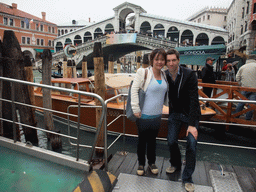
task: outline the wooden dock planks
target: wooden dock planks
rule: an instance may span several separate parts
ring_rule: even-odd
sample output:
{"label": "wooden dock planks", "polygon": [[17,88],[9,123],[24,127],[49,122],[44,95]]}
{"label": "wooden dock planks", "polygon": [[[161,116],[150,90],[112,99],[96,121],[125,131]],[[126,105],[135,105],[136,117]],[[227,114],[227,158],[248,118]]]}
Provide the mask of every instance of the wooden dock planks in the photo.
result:
{"label": "wooden dock planks", "polygon": [[[222,165],[214,163],[202,161],[197,161],[196,167],[193,176],[193,180],[195,184],[199,185],[210,186],[212,187],[212,185],[209,173],[210,170],[218,170],[221,172],[222,168],[224,172],[232,172],[236,174],[239,183],[243,191],[256,192],[256,169],[254,168],[237,166],[229,165]],[[129,153],[125,156],[120,154],[120,152],[117,152],[110,161],[108,165],[109,171],[117,177],[118,177],[120,173],[125,173],[129,174],[136,175],[136,171],[138,167],[137,154],[133,153]],[[159,170],[158,175],[153,175],[148,169],[147,164],[145,167],[145,175],[143,176],[154,178],[175,181],[182,181],[182,171],[179,171],[172,174],[166,174],[166,169],[170,164],[168,158],[160,157],[156,157],[156,164]],[[184,169],[184,165],[182,165],[182,170]]]}

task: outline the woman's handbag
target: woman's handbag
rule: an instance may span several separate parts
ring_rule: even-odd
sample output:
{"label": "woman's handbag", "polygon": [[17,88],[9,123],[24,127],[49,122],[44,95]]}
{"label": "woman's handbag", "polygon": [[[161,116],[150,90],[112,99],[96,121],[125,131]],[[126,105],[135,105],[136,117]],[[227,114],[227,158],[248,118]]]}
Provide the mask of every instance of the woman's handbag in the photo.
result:
{"label": "woman's handbag", "polygon": [[[128,119],[132,121],[136,121],[137,117],[135,116],[134,116],[131,105],[131,89],[133,81],[132,80],[129,88],[129,89],[127,101],[126,108],[126,115]],[[142,88],[140,88],[138,93],[139,97],[139,105],[141,110],[143,107],[144,102],[145,98],[145,94],[144,89],[143,91],[144,86],[147,76],[147,71],[148,73],[147,69],[145,69],[145,73],[144,82],[142,86]]]}

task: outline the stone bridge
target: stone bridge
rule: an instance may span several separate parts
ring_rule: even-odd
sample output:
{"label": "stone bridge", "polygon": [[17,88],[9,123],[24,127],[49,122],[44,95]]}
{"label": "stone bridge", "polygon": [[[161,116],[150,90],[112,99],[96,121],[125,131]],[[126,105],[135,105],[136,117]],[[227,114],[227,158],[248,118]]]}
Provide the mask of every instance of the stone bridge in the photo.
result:
{"label": "stone bridge", "polygon": [[[70,59],[74,60],[78,68],[81,68],[81,64],[82,62],[83,56],[87,56],[87,62],[88,68],[93,68],[93,59],[92,55],[95,42],[101,42],[103,53],[104,59],[104,63],[107,64],[110,53],[113,55],[115,62],[119,58],[127,54],[135,51],[144,50],[152,50],[158,48],[162,48],[166,50],[171,48],[175,48],[177,45],[177,43],[169,40],[165,40],[135,33],[127,33],[125,34],[113,34],[105,36],[100,37],[90,41],[85,42],[76,46],[76,55]],[[64,60],[65,54],[63,50],[60,51],[53,54],[53,58],[52,60],[53,64]],[[37,66],[41,66],[41,61],[39,61]],[[109,39],[114,39],[111,43]]]}

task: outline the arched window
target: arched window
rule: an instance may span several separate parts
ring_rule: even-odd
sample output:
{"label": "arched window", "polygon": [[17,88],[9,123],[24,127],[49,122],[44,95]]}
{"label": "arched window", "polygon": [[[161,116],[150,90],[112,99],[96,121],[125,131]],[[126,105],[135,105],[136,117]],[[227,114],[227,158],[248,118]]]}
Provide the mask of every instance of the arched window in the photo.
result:
{"label": "arched window", "polygon": [[57,51],[63,50],[63,44],[61,42],[57,42],[56,45],[55,50],[56,48],[56,52]]}
{"label": "arched window", "polygon": [[98,37],[102,36],[103,34],[102,30],[99,28],[97,28],[94,32],[94,39],[96,39]]}
{"label": "arched window", "polygon": [[74,39],[74,45],[76,46],[82,43],[82,39],[80,35],[76,35]]}
{"label": "arched window", "polygon": [[[211,45],[221,44],[225,44],[224,38],[220,36],[216,36],[218,37],[215,37],[212,41]],[[234,39],[234,36],[233,37]]]}
{"label": "arched window", "polygon": [[201,45],[209,45],[209,39],[208,35],[204,33],[201,33],[197,36],[196,41],[196,45],[200,46]]}
{"label": "arched window", "polygon": [[67,28],[65,31],[65,34],[69,33],[68,32]]}
{"label": "arched window", "polygon": [[92,40],[92,34],[91,33],[87,31],[84,35],[84,42],[86,42]]}
{"label": "arched window", "polygon": [[193,44],[193,38],[194,36],[191,30],[187,30],[183,31],[183,32],[181,36],[181,41],[180,43],[187,46],[192,46]]}
{"label": "arched window", "polygon": [[154,27],[153,36],[157,38],[157,37],[164,38],[165,36],[165,30],[163,25],[162,24],[158,24]]}
{"label": "arched window", "polygon": [[109,33],[110,34],[113,30],[114,32],[114,28],[112,24],[107,24],[105,28],[105,33]]}
{"label": "arched window", "polygon": [[70,38],[67,38],[65,41],[65,45],[73,44],[72,43],[72,42]]}
{"label": "arched window", "polygon": [[142,23],[140,27],[140,33],[142,34],[151,36],[152,31],[151,30],[151,26],[149,22],[146,21]]}
{"label": "arched window", "polygon": [[179,42],[179,32],[177,28],[173,26],[169,28],[167,34],[167,38],[168,38],[172,41]]}

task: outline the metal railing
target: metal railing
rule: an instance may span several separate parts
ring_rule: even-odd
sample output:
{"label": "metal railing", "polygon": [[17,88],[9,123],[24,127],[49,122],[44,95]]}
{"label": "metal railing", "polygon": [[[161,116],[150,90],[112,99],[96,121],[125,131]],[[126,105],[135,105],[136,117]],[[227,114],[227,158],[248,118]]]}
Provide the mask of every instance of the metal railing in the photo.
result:
{"label": "metal railing", "polygon": [[[118,116],[113,120],[107,124],[107,122],[105,122],[105,126],[106,126],[105,130],[108,130],[107,127],[114,123],[116,121],[121,117],[123,117],[123,132],[118,134],[117,138],[109,145],[108,149],[116,143],[118,139],[120,139],[123,135],[123,141],[125,144],[125,137],[128,136],[134,137],[138,137],[137,135],[127,134],[126,133],[125,121],[126,117],[125,112],[125,101],[124,103],[123,114]],[[219,102],[238,103],[245,103],[256,104],[256,101],[244,100],[239,100],[225,99],[221,99],[203,98],[199,98],[200,101],[208,101]],[[241,126],[248,127],[252,127],[256,129],[256,125],[241,124],[233,123],[218,122],[210,121],[198,121],[201,123],[211,124],[226,125]],[[254,147],[237,146],[231,145],[220,144],[216,143],[202,142],[198,142],[199,144],[208,145],[221,146],[237,148],[249,149],[256,150],[256,148]],[[111,101],[121,97],[124,98],[128,96],[128,94],[120,94],[116,96],[109,99],[105,101],[106,107],[107,105],[107,103]],[[167,139],[165,138],[161,138],[157,137],[157,140],[167,141]],[[187,142],[184,140],[179,140],[179,142]],[[162,120],[168,120],[168,118],[162,118]],[[124,147],[124,152],[125,150],[125,145],[123,145]],[[107,115],[107,110],[106,113]]]}
{"label": "metal railing", "polygon": [[[76,159],[78,162],[79,158],[80,136],[79,131],[80,133],[80,108],[84,106],[81,105],[81,96],[87,96],[92,97],[100,101],[101,105],[102,106],[93,106],[96,108],[102,108],[102,114],[101,114],[99,122],[98,127],[96,130],[95,140],[93,144],[90,148],[92,148],[92,151],[90,156],[89,163],[91,162],[94,153],[96,148],[99,148],[104,150],[105,154],[107,154],[106,144],[104,148],[100,147],[96,147],[96,142],[100,131],[99,127],[101,127],[104,122],[104,118],[106,118],[106,106],[104,100],[98,95],[97,94],[88,92],[80,91],[69,89],[58,87],[47,85],[35,83],[31,83],[31,82],[14,79],[4,77],[0,77],[0,84],[4,81],[9,82],[11,87],[11,99],[6,99],[0,98],[0,102],[7,102],[11,103],[12,107],[12,119],[6,119],[2,117],[0,117],[0,122],[6,121],[7,122],[12,123],[13,127],[13,133],[14,143],[18,142],[17,141],[16,125],[23,126],[33,129],[52,134],[64,137],[71,139],[76,140]],[[77,94],[78,96],[78,113],[77,115],[58,111],[37,106],[19,102],[15,101],[15,84],[23,84],[28,86],[39,87],[46,89],[61,91],[67,92],[73,94]],[[77,136],[75,137],[68,135],[63,134],[54,132],[55,131],[46,130],[42,128],[29,125],[26,125],[22,123],[17,121],[16,114],[15,116],[16,105],[21,105],[32,108],[45,111],[52,112],[59,114],[75,117],[77,118]],[[0,131],[1,135],[3,135],[3,126],[1,126],[1,130]],[[104,131],[104,137],[106,141],[106,137],[106,131]],[[107,158],[107,156],[105,156],[105,161]]]}

